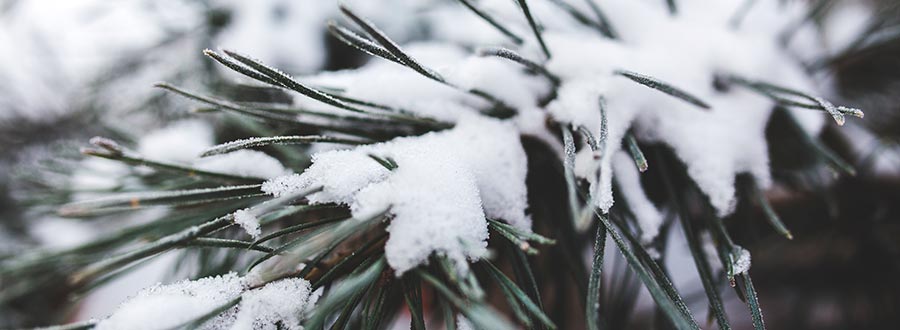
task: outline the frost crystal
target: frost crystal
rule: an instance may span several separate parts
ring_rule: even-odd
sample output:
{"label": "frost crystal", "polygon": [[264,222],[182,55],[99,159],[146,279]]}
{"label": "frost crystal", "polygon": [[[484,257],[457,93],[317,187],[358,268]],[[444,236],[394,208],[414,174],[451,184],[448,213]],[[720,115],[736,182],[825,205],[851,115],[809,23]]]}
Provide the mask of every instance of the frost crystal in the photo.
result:
{"label": "frost crystal", "polygon": [[261,236],[261,232],[259,220],[249,209],[242,209],[244,210],[239,210],[234,213],[234,222],[246,231],[252,238],[257,239]]}
{"label": "frost crystal", "polygon": [[[350,206],[356,218],[365,218],[389,209],[392,219],[388,230],[391,235],[385,247],[387,259],[398,275],[424,262],[434,252],[446,255],[462,266],[466,260],[483,257],[486,252],[487,227],[485,217],[499,219],[526,230],[530,230],[530,218],[525,215],[527,205],[525,179],[527,168],[525,153],[519,141],[519,135],[511,124],[481,117],[468,116],[462,118],[454,129],[431,133],[419,137],[399,138],[389,142],[361,147],[351,150],[322,152],[313,157],[313,165],[301,174],[272,179],[263,185],[263,190],[276,196],[300,189],[322,186],[322,191],[308,197],[312,203],[338,203]],[[398,167],[391,172],[369,156],[394,159]]]}

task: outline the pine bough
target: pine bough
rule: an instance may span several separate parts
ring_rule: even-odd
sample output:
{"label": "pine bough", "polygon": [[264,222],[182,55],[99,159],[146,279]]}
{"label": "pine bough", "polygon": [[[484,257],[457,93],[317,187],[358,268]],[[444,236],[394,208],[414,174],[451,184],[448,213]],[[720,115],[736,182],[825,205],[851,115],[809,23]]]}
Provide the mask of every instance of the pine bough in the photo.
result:
{"label": "pine bough", "polygon": [[[384,328],[402,310],[408,310],[411,329],[435,328],[442,319],[448,329],[473,327],[483,329],[613,327],[620,316],[610,315],[639,279],[657,304],[662,320],[679,329],[699,329],[698,321],[663,269],[664,243],[673,216],[683,229],[718,328],[730,329],[718,283],[727,278],[749,305],[755,328],[764,329],[762,314],[749,274],[750,253],[732,241],[721,219],[732,213],[739,202],[737,176],[748,175],[751,194],[778,232],[791,235],[761,192],[772,185],[765,129],[773,111],[782,112],[820,158],[841,171],[853,170],[814,138],[830,116],[840,126],[847,116],[863,117],[860,110],[835,105],[811,93],[817,85],[782,42],[786,29],[815,29],[796,22],[807,14],[805,4],[780,1],[585,1],[559,0],[457,1],[431,3],[433,37],[427,41],[400,45],[361,13],[341,4],[342,22],[329,22],[328,29],[337,40],[379,59],[357,69],[297,78],[234,50],[204,51],[211,59],[257,83],[297,95],[293,105],[241,103],[160,83],[158,87],[197,102],[205,112],[239,116],[264,127],[281,127],[292,134],[249,137],[219,145],[205,145],[184,131],[143,143],[136,152],[110,139],[96,138],[82,153],[122,162],[144,186],[143,192],[121,193],[61,206],[60,215],[87,218],[167,205],[170,211],[161,219],[130,227],[75,248],[2,260],[3,301],[33,292],[50,279],[48,269],[64,269],[72,289],[83,293],[152,258],[172,250],[196,251],[198,273],[219,275],[146,288],[121,306],[110,318],[62,327],[112,329],[164,328],[259,329]],[[583,308],[582,321],[564,319],[567,314],[547,309],[541,298],[548,281],[562,281],[572,271]],[[630,270],[605,269],[603,254],[608,237],[621,253]],[[533,197],[547,178],[561,181],[560,203]],[[286,155],[311,154],[311,165],[283,167]],[[689,211],[691,195],[701,196],[706,212]],[[171,157],[179,151],[200,143],[199,156]],[[593,246],[592,265],[582,265],[584,247]],[[229,260],[219,265],[209,259],[210,248]],[[666,198],[650,197],[643,187],[657,187]],[[622,287],[603,287],[604,283],[624,283]],[[548,269],[560,262],[567,270]],[[703,245],[713,243],[713,256]]]}

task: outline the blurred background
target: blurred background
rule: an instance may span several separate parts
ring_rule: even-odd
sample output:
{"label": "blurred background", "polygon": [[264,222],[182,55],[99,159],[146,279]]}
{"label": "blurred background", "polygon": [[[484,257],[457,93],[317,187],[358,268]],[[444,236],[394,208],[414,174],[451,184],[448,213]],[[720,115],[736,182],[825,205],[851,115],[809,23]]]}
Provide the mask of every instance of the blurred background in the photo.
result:
{"label": "blurred background", "polygon": [[[367,58],[330,37],[325,22],[338,16],[336,2],[324,0],[119,0],[0,0],[0,258],[39,248],[60,249],[86,242],[107,230],[109,225],[59,217],[54,209],[75,195],[109,187],[111,178],[100,176],[109,164],[83,160],[77,150],[92,136],[101,135],[132,143],[151,132],[191,116],[191,105],[151,87],[162,80],[193,90],[211,91],[234,98],[263,98],[275,101],[287,97],[237,83],[233,76],[202,56],[201,49],[222,47],[244,51],[295,75],[359,67]],[[737,243],[753,251],[753,275],[770,329],[898,329],[900,322],[900,65],[900,13],[897,0],[826,0],[813,2],[823,11],[811,24],[820,24],[849,46],[826,61],[817,62],[819,79],[831,86],[829,99],[866,110],[865,119],[849,121],[841,130],[827,129],[822,137],[833,150],[856,167],[858,175],[837,177],[826,168],[805,168],[794,154],[781,154],[773,147],[773,173],[778,183],[767,195],[795,237],[789,241],[770,230],[764,222],[744,219],[757,211],[738,212],[728,223]],[[0,293],[0,328],[33,326],[105,316],[129,295],[172,274],[173,256],[165,256],[79,299],[73,310],[65,287],[48,285],[43,295],[11,298],[10,292]],[[349,1],[400,42],[428,38],[432,20],[447,19],[424,9],[437,0]],[[704,296],[683,238],[676,229],[668,243],[671,256],[667,260],[675,282],[698,316],[705,316]],[[643,294],[624,317],[628,328],[643,329],[651,323],[652,302]],[[740,329],[752,328],[740,296],[726,289],[733,322]],[[241,125],[219,119],[210,133],[218,143],[240,134]],[[791,144],[772,133],[770,145]],[[774,122],[770,131],[781,131]]]}

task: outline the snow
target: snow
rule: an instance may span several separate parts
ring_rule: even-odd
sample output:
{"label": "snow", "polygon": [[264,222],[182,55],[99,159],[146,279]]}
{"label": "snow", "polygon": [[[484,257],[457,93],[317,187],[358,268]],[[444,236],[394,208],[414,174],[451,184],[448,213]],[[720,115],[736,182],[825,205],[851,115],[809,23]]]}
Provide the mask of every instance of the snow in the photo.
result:
{"label": "snow", "polygon": [[[814,90],[815,85],[777,44],[777,26],[784,26],[798,10],[792,6],[787,11],[762,1],[745,19],[744,25],[765,28],[732,30],[726,20],[741,1],[722,1],[710,4],[684,0],[684,8],[676,18],[671,18],[654,5],[639,1],[608,1],[608,11],[624,15],[611,15],[614,26],[624,33],[622,42],[599,39],[585,44],[590,36],[573,33],[546,32],[545,37],[555,56],[547,64],[548,69],[563,78],[558,98],[547,107],[556,120],[586,127],[598,136],[600,119],[597,98],[603,96],[607,101],[607,117],[610,143],[605,154],[592,166],[581,166],[580,176],[590,181],[599,207],[605,211],[612,206],[612,155],[620,149],[620,140],[629,129],[634,130],[639,140],[645,142],[660,142],[670,145],[687,166],[689,175],[697,182],[721,217],[733,211],[735,202],[734,177],[741,173],[751,173],[761,187],[768,187],[771,180],[768,168],[768,153],[764,133],[773,103],[765,97],[737,88],[723,93],[715,90],[711,81],[718,74],[731,74],[772,82],[802,90]],[[713,108],[706,112],[684,101],[635,83],[614,73],[619,68],[651,76],[684,90],[710,104]],[[816,132],[824,122],[822,114],[805,111],[796,113],[809,130]],[[595,168],[599,168],[599,178],[594,177]],[[763,17],[759,12],[772,14]]]}
{"label": "snow", "polygon": [[[334,72],[326,72],[309,78],[311,82],[327,86],[340,87],[348,95],[413,111],[422,116],[447,121],[456,121],[460,116],[476,112],[473,106],[485,106],[484,102],[448,86],[424,77],[411,70],[385,60],[376,59],[359,69]],[[444,75],[456,64],[464,60],[466,55],[462,48],[448,44],[423,42],[404,45],[402,49],[425,65]],[[299,95],[294,102],[300,106],[315,109],[338,111],[343,114],[348,113]]]}
{"label": "snow", "polygon": [[244,293],[234,322],[230,330],[274,330],[278,329],[297,330],[303,329],[301,324],[302,316],[315,302],[311,294],[310,283],[302,278],[290,278],[267,284],[261,288]]}
{"label": "snow", "polygon": [[[711,234],[708,232],[702,232],[700,236],[703,251],[713,272],[719,272],[723,270],[722,262],[718,257],[719,253]],[[749,270],[751,266],[751,255],[749,251],[738,245],[734,245],[734,250],[731,255],[731,266],[734,275],[742,274],[746,274]]]}
{"label": "snow", "polygon": [[[798,4],[778,5],[773,1],[761,1],[752,7],[738,28],[730,26],[730,19],[744,1],[732,0],[710,4],[700,1],[683,1],[679,15],[672,17],[655,2],[615,0],[603,4],[623,41],[600,38],[597,33],[580,26],[561,10],[547,3],[537,2],[533,7],[545,28],[544,36],[554,55],[545,66],[563,79],[558,97],[545,108],[555,120],[584,127],[596,134],[599,130],[598,98],[607,99],[608,145],[605,153],[579,171],[579,176],[588,180],[598,206],[606,212],[612,206],[613,156],[620,148],[620,142],[627,131],[633,130],[640,141],[647,143],[662,142],[671,146],[721,217],[733,211],[735,203],[734,177],[739,173],[751,173],[760,187],[767,188],[771,182],[764,132],[773,104],[768,98],[736,87],[724,92],[715,90],[711,81],[719,74],[733,74],[752,79],[771,81],[801,90],[815,91],[816,84],[778,43],[781,31],[801,17],[806,7]],[[384,60],[375,60],[360,69],[324,73],[306,78],[311,82],[342,88],[349,95],[405,109],[426,117],[455,122],[486,107],[485,102],[454,88],[427,79],[408,69]],[[483,58],[472,55],[464,48],[445,42],[406,43],[404,50],[461,89],[484,90],[529,115],[527,122],[519,119],[524,133],[533,134],[541,117],[533,114],[540,98],[549,92],[549,83],[545,78],[527,75],[517,64],[499,58]],[[528,40],[520,50],[526,57],[541,58],[516,5],[487,0],[482,5],[511,29]],[[648,88],[616,74],[616,70],[628,70],[655,77],[709,103],[713,109],[705,111],[674,97]],[[494,42],[497,35],[485,38],[481,29],[432,29],[434,40],[458,40],[470,38]],[[822,114],[804,110],[795,113],[805,128],[815,135],[824,123]],[[442,17],[450,17],[454,8],[425,1],[405,4]],[[377,22],[383,19],[384,9],[354,2],[357,10]],[[341,111],[298,95],[296,102],[300,107]],[[351,205],[348,192],[338,192],[334,200]],[[379,178],[350,175],[343,179],[370,182]],[[799,47],[809,43],[801,32],[792,45]],[[385,176],[385,172],[369,168],[366,175]],[[264,177],[272,178],[279,168],[273,165]],[[445,19],[429,23],[440,28],[450,20]],[[467,10],[458,5],[459,17]]]}
{"label": "snow", "polygon": [[[293,191],[319,186],[323,187],[321,192],[308,196],[311,203],[337,203],[350,206],[355,218],[365,218],[389,209],[392,217],[388,230],[391,235],[385,247],[388,262],[398,275],[424,262],[434,252],[448,256],[463,268],[466,260],[475,260],[486,255],[487,226],[485,216],[500,219],[525,230],[530,230],[530,218],[524,214],[527,207],[525,180],[527,169],[526,158],[514,125],[482,117],[470,116],[462,118],[452,130],[431,133],[418,137],[400,138],[384,143],[360,147],[351,150],[331,151],[314,155],[313,164],[305,172],[268,181],[262,187],[263,191],[278,196]],[[391,172],[368,156],[390,157],[399,165]]]}
{"label": "snow", "polygon": [[129,271],[119,275],[88,293],[83,299],[77,315],[75,321],[80,321],[105,318],[111,315],[124,302],[133,297],[142,290],[158,284],[170,278],[172,273],[172,269],[176,267],[178,262],[177,252],[168,252],[135,266]]}
{"label": "snow", "polygon": [[445,69],[443,73],[444,77],[455,85],[468,89],[478,89],[486,92],[496,97],[515,108],[528,108],[536,106],[539,99],[547,94],[550,83],[545,79],[537,79],[524,73],[521,66],[508,60],[494,57],[470,57],[458,63],[455,67]]}
{"label": "snow", "polygon": [[[535,108],[540,98],[549,92],[549,83],[544,79],[535,79],[524,72],[521,66],[503,59],[472,56],[463,48],[452,44],[433,42],[416,42],[403,46],[403,50],[425,66],[434,70],[456,88],[428,79],[409,69],[385,60],[377,59],[358,69],[324,73],[307,78],[312,82],[327,86],[341,87],[346,94],[383,104],[387,104],[414,112],[424,117],[453,122],[464,116],[488,107],[487,102],[464,92],[470,89],[479,89],[497,97],[504,103],[519,108]],[[295,102],[304,107],[323,110],[340,111],[343,115],[348,113],[299,95]]]}
{"label": "snow", "polygon": [[238,150],[233,152],[206,157],[194,161],[194,165],[199,169],[220,173],[231,174],[246,177],[250,177],[268,179],[284,175],[289,172],[277,159],[262,152],[253,150]]}
{"label": "snow", "polygon": [[[735,176],[748,172],[763,189],[771,185],[765,130],[774,104],[769,98],[736,86],[721,92],[712,83],[718,75],[735,75],[753,80],[768,81],[814,94],[819,88],[813,78],[807,76],[793,56],[810,48],[810,26],[801,27],[787,50],[779,44],[782,30],[800,19],[808,7],[802,4],[760,1],[753,6],[736,29],[731,24],[732,16],[745,1],[733,0],[710,3],[697,0],[682,1],[679,15],[672,17],[659,4],[645,1],[610,0],[603,4],[622,40],[609,40],[571,20],[566,13],[546,3],[537,1],[533,9],[544,27],[543,35],[554,56],[543,65],[562,80],[557,97],[542,110],[538,100],[550,91],[545,77],[528,75],[518,65],[499,58],[481,58],[447,42],[421,42],[404,44],[403,49],[459,88],[484,90],[520,110],[523,115],[513,121],[519,134],[533,135],[557,145],[546,135],[546,114],[553,120],[587,130],[600,137],[600,98],[605,99],[607,140],[601,155],[582,147],[576,158],[576,175],[590,182],[592,198],[604,212],[613,206],[613,178],[639,221],[643,242],[654,239],[663,216],[645,195],[633,163],[620,149],[625,133],[632,132],[640,142],[669,144],[720,217],[732,213],[736,203]],[[263,188],[276,195],[321,184],[323,191],[309,197],[315,203],[337,203],[350,206],[356,214],[374,214],[392,205],[391,238],[408,234],[405,229],[429,232],[429,228],[417,228],[404,216],[424,212],[405,209],[404,202],[425,200],[419,189],[456,197],[473,195],[468,177],[457,178],[436,189],[429,186],[446,178],[430,174],[484,162],[488,173],[503,173],[486,156],[461,166],[458,156],[435,162],[442,155],[423,154],[416,167],[403,164],[394,173],[367,159],[369,153],[400,158],[392,146],[405,138],[388,144],[317,154],[307,172],[269,180]],[[376,60],[359,69],[320,74],[309,79],[321,84],[343,88],[348,94],[413,111],[419,115],[457,123],[456,132],[485,102],[428,79],[388,61]],[[516,208],[498,207],[516,199],[493,200],[510,194],[494,193],[476,170],[474,179],[480,199],[458,199],[459,211],[476,220],[479,202],[487,217],[498,217],[527,229],[527,221],[520,221],[524,202],[518,202]],[[480,5],[527,41],[516,50],[529,59],[544,58],[515,5],[506,2],[482,1]],[[448,245],[404,244],[397,250],[394,238],[387,245],[389,262],[400,273],[434,251],[448,252]],[[646,87],[618,74],[621,69],[654,77],[704,101],[711,109],[702,109],[679,98]],[[435,41],[479,40],[501,44],[496,33],[444,27],[433,29]],[[818,135],[827,115],[807,110],[792,110],[806,131]],[[465,17],[437,4],[428,12],[439,17]],[[450,213],[440,202],[430,202],[435,219]],[[309,107],[324,107],[300,96],[296,103]],[[425,146],[438,133],[416,138]],[[467,237],[474,243],[484,239],[474,230]],[[446,18],[432,24],[449,24]]]}
{"label": "snow", "polygon": [[188,164],[194,161],[199,154],[213,145],[214,137],[212,128],[205,122],[195,119],[189,119],[175,122],[163,128],[153,131],[142,137],[138,143],[138,152],[143,156],[155,160]]}
{"label": "snow", "polygon": [[746,274],[749,270],[751,266],[751,255],[749,251],[741,247],[736,245],[735,247],[737,250],[737,258],[733,262],[732,266],[734,274]]}
{"label": "snow", "polygon": [[201,329],[263,330],[285,329],[294,330],[301,329],[302,316],[315,304],[316,296],[312,295],[309,281],[299,278],[290,278],[269,283],[260,288],[247,290],[247,281],[233,272],[224,275],[204,278],[192,281],[186,280],[166,285],[158,284],[142,290],[124,303],[109,317],[100,321],[96,329],[105,330],[131,329],[140,330],[170,329],[192,321],[239,297],[241,301],[237,306],[225,311],[201,325]]}
{"label": "snow", "polygon": [[614,154],[613,164],[613,168],[616,174],[616,181],[622,194],[627,201],[629,209],[635,217],[641,232],[641,241],[645,243],[651,242],[658,234],[663,221],[663,217],[661,213],[645,194],[640,181],[640,174],[632,158],[625,151],[621,151]]}
{"label": "snow", "polygon": [[261,234],[260,223],[258,218],[248,209],[242,209],[244,210],[239,210],[234,213],[234,222],[247,232],[252,238],[257,239],[259,238]]}
{"label": "snow", "polygon": [[[155,285],[141,291],[134,297],[122,304],[111,317],[102,320],[95,329],[102,330],[132,329],[137,330],[148,329],[169,329],[191,321],[238,297],[244,289],[242,279],[233,273],[220,276],[204,278],[194,281],[183,281],[168,285]],[[217,323],[218,319],[205,324],[208,329],[216,329],[208,325]]]}

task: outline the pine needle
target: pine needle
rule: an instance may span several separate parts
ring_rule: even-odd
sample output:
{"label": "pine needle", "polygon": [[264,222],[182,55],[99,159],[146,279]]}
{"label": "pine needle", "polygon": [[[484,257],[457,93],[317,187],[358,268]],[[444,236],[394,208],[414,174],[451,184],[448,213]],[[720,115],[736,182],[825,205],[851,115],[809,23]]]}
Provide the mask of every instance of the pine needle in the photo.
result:
{"label": "pine needle", "polygon": [[755,330],[766,330],[761,308],[759,304],[757,293],[753,285],[749,272],[746,274],[739,275],[740,280],[741,279],[745,289],[745,295],[748,301],[748,306],[750,310]]}
{"label": "pine needle", "polygon": [[350,46],[362,51],[370,55],[383,58],[389,60],[398,64],[405,65],[400,59],[393,55],[390,51],[366,38],[360,36],[347,28],[337,25],[337,23],[329,20],[328,25],[329,32],[339,40]]}
{"label": "pine needle", "polygon": [[594,244],[592,268],[590,274],[586,301],[585,305],[586,309],[585,313],[589,330],[599,330],[601,317],[600,312],[601,285],[602,281],[601,273],[603,268],[606,239],[607,234],[604,226],[598,226]]}
{"label": "pine needle", "polygon": [[[277,86],[282,86],[323,103],[353,112],[366,113],[366,111],[357,108],[336,99],[326,93],[305,85],[297,81],[290,76],[257,60],[230,50],[223,50],[223,52],[232,58],[245,65],[277,82]],[[215,53],[208,49],[203,52],[208,55]]]}
{"label": "pine needle", "polygon": [[618,34],[615,30],[604,12],[594,0],[585,0],[590,9],[594,12],[595,17],[600,25],[601,31],[608,37],[612,39],[617,39],[619,38]]}
{"label": "pine needle", "polygon": [[[234,215],[230,213],[200,225],[191,227],[148,244],[136,248],[120,255],[105,259],[70,276],[70,283],[76,286],[82,285],[105,273],[125,266],[133,262],[158,254],[176,247],[185,243],[233,224]],[[261,213],[265,211],[293,201],[320,190],[320,186],[315,188],[296,192],[250,208]]]}
{"label": "pine needle", "polygon": [[[659,166],[660,170],[663,176],[663,180],[668,197],[673,200],[673,204],[679,216],[679,221],[681,224],[695,265],[697,269],[710,306],[716,318],[719,328],[725,330],[731,328],[730,324],[726,315],[724,305],[717,287],[713,278],[712,271],[705,253],[701,245],[699,237],[699,231],[694,228],[693,219],[689,214],[683,203],[683,194],[679,194],[675,191],[674,184],[669,177],[667,166]],[[732,264],[727,263],[728,267]]]}
{"label": "pine needle", "polygon": [[703,109],[711,109],[709,105],[698,98],[688,93],[669,84],[659,80],[653,77],[625,70],[616,70],[615,73],[647,87],[654,89],[692,104]]}
{"label": "pine needle", "polygon": [[471,11],[480,17],[485,21],[495,28],[504,35],[511,39],[516,45],[520,45],[523,43],[523,39],[501,24],[497,20],[492,17],[486,12],[478,7],[469,0],[457,0],[461,3]]}
{"label": "pine needle", "polygon": [[75,217],[98,214],[119,210],[131,210],[149,206],[172,205],[176,206],[183,205],[194,205],[228,200],[262,196],[266,195],[260,191],[260,183],[251,185],[229,186],[214,188],[151,192],[119,194],[108,197],[65,204],[59,208],[58,214],[62,216]]}
{"label": "pine needle", "polygon": [[398,168],[399,167],[395,160],[390,157],[381,157],[376,155],[370,154],[368,156],[390,171],[394,171],[393,170]]}
{"label": "pine needle", "polygon": [[530,10],[527,3],[527,0],[517,0],[517,1],[531,28],[541,48],[547,59],[549,59],[552,57],[550,52],[545,43],[537,23]]}
{"label": "pine needle", "polygon": [[667,7],[670,13],[670,14],[674,15],[678,12],[676,0],[666,0]]}
{"label": "pine needle", "polygon": [[597,5],[591,0],[585,0],[595,15],[596,19],[592,19],[573,6],[562,0],[550,0],[550,2],[554,4],[571,15],[575,20],[584,25],[598,31],[602,36],[612,39],[618,39],[617,35],[613,30],[608,20]]}
{"label": "pine needle", "polygon": [[639,277],[646,287],[653,298],[660,308],[678,329],[700,329],[696,322],[689,313],[684,311],[684,304],[683,299],[678,296],[676,291],[668,281],[662,281],[647,268],[635,252],[644,250],[638,245],[628,244],[621,234],[609,220],[607,215],[600,212],[598,208],[592,207],[595,213],[600,220],[601,225],[605,227],[607,231],[631,268]]}
{"label": "pine needle", "polygon": [[323,329],[329,317],[339,310],[348,305],[347,301],[354,301],[359,302],[356,296],[360,296],[365,291],[375,282],[384,269],[386,265],[384,258],[377,258],[379,259],[366,267],[362,267],[356,272],[337,284],[322,300],[304,325],[305,328],[312,329]]}
{"label": "pine needle", "polygon": [[415,330],[425,330],[424,311],[421,286],[419,279],[413,275],[405,275],[402,280],[403,284],[404,298],[410,313],[410,329]]}
{"label": "pine needle", "polygon": [[544,66],[526,58],[515,52],[509,49],[500,47],[487,47],[485,48],[478,48],[477,53],[481,56],[495,56],[511,60],[524,66],[534,72],[542,75],[552,82],[554,86],[559,86],[561,83],[561,79],[557,76],[547,70]]}
{"label": "pine needle", "polygon": [[226,248],[241,249],[257,251],[266,253],[270,253],[274,251],[274,249],[269,247],[257,245],[255,242],[251,242],[231,239],[213,238],[198,238],[184,243],[183,246],[204,247]]}
{"label": "pine needle", "polygon": [[790,111],[786,109],[781,109],[786,115],[788,119],[788,122],[793,129],[802,139],[807,146],[816,156],[818,158],[832,168],[837,171],[843,172],[851,176],[855,176],[857,172],[853,166],[839,156],[832,150],[816,138],[810,135],[800,124]]}
{"label": "pine needle", "polygon": [[599,146],[599,155],[603,156],[607,156],[608,134],[608,122],[606,104],[606,99],[601,95],[598,99],[598,107],[600,114],[600,121],[601,119],[600,127],[599,138],[597,142]]}
{"label": "pine needle", "polygon": [[434,80],[442,82],[446,80],[436,72],[423,66],[405,52],[395,43],[369,21],[357,15],[345,5],[341,3],[340,9],[343,14],[361,28],[379,44],[404,65],[420,73],[421,74]]}
{"label": "pine needle", "polygon": [[467,302],[461,298],[435,277],[422,270],[417,270],[416,273],[420,278],[431,285],[437,292],[441,296],[464,314],[467,319],[480,329],[513,329],[516,327],[500,316],[498,312],[478,301],[472,302]]}
{"label": "pine needle", "polygon": [[202,152],[201,157],[206,157],[230,152],[243,149],[273,145],[307,144],[316,143],[328,143],[350,145],[361,145],[371,143],[366,141],[318,135],[311,135],[309,136],[284,136],[258,137],[236,140],[214,146]]}
{"label": "pine needle", "polygon": [[746,185],[749,189],[749,193],[751,196],[760,206],[766,219],[778,233],[784,236],[788,239],[794,239],[792,234],[782,221],[763,192],[759,188],[753,179],[748,178]]}
{"label": "pine needle", "polygon": [[636,139],[633,134],[628,133],[625,137],[625,141],[627,145],[630,154],[634,160],[636,165],[640,172],[645,172],[648,168],[648,162],[638,144]]}
{"label": "pine needle", "polygon": [[518,285],[511,280],[490,262],[485,260],[483,263],[491,276],[503,287],[511,293],[513,297],[517,300],[533,315],[542,323],[551,329],[556,329],[556,327],[547,315],[542,311],[540,307],[536,304],[520,289]]}
{"label": "pine needle", "polygon": [[[753,81],[738,77],[732,76],[727,78],[728,81],[735,83],[767,96],[784,106],[823,110],[833,117],[833,118],[838,125],[843,125],[845,122],[845,114],[863,118],[864,114],[861,110],[847,107],[837,107],[823,98],[795,90],[765,82]],[[812,102],[811,104],[799,102],[789,99],[789,97],[797,97]]]}
{"label": "pine needle", "polygon": [[[492,105],[492,109],[485,112],[486,115],[502,118],[508,118],[512,116],[516,113],[515,109],[505,103],[495,96],[482,90],[476,88],[468,89],[460,87],[447,80],[435,71],[421,64],[411,56],[404,51],[393,41],[380,30],[367,20],[357,15],[350,9],[346,6],[342,4],[340,8],[343,14],[361,28],[392,57],[387,59],[400,64],[411,69],[427,78],[445,85],[478,97],[486,101]],[[380,56],[385,55],[383,52],[375,51],[375,55]]]}
{"label": "pine needle", "polygon": [[575,228],[588,227],[585,225],[581,225],[580,216],[580,210],[577,192],[577,185],[574,171],[576,152],[576,147],[574,141],[574,137],[571,128],[567,125],[561,125],[560,129],[562,132],[565,154],[563,158],[564,172],[567,187],[570,218]]}
{"label": "pine needle", "polygon": [[149,159],[120,147],[119,148],[117,143],[115,148],[111,148],[110,144],[112,140],[105,138],[100,138],[96,137],[91,139],[91,143],[102,149],[84,148],[80,149],[82,154],[104,158],[128,164],[134,166],[146,166],[155,169],[169,172],[182,174],[190,177],[199,176],[222,182],[226,182],[250,184],[260,183],[265,180],[261,178],[248,177],[203,170],[188,166]]}

